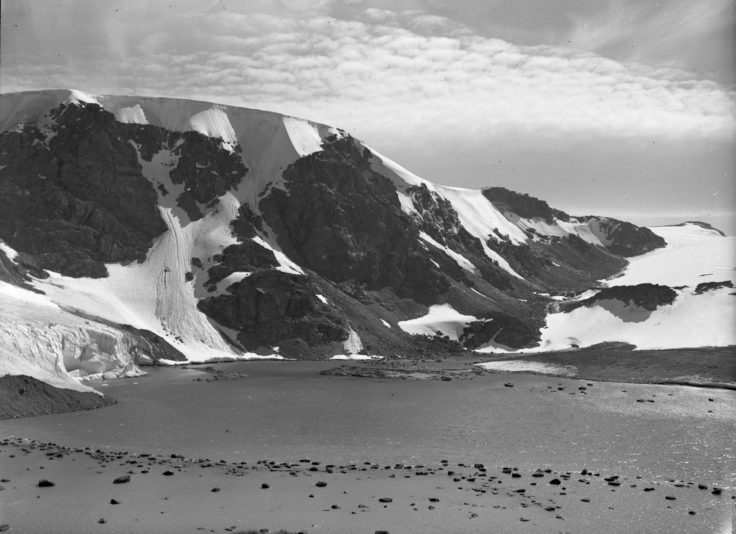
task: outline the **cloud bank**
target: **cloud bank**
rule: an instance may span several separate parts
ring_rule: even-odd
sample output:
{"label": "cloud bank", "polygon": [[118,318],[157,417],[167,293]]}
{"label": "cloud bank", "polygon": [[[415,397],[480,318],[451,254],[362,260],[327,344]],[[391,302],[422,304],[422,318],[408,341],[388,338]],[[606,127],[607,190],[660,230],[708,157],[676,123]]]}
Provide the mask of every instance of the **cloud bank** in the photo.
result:
{"label": "cloud bank", "polygon": [[2,63],[0,89],[4,92],[41,88],[74,87],[93,92],[193,98],[277,111],[340,126],[427,178],[456,186],[504,185],[545,198],[562,208],[573,190],[576,204],[590,213],[615,203],[623,210],[645,212],[654,204],[663,212],[689,207],[709,214],[733,211],[736,128],[736,93],[734,87],[690,68],[707,56],[719,70],[728,53],[711,49],[734,24],[733,4],[727,0],[663,0],[654,7],[629,0],[552,0],[548,3],[528,0],[391,0],[278,0],[221,1],[65,0],[54,2],[8,0],[2,3]]}
{"label": "cloud bank", "polygon": [[[295,1],[275,14],[268,10],[232,11],[222,2],[205,10],[188,9],[181,2],[170,9],[163,3],[139,3],[67,2],[57,31],[47,32],[41,11],[32,13],[38,28],[3,29],[2,91],[39,87],[76,86],[99,92],[125,92],[211,99],[228,103],[273,109],[355,128],[380,119],[383,128],[463,132],[484,130],[486,135],[507,135],[509,131],[545,133],[550,135],[661,136],[697,136],[734,137],[736,112],[734,93],[713,82],[689,77],[685,71],[623,64],[589,52],[546,45],[520,46],[498,39],[479,36],[450,19],[414,10],[399,12],[367,8],[361,21],[345,20],[319,14],[319,4],[307,3],[308,12]],[[74,19],[86,19],[86,25],[71,24]]]}

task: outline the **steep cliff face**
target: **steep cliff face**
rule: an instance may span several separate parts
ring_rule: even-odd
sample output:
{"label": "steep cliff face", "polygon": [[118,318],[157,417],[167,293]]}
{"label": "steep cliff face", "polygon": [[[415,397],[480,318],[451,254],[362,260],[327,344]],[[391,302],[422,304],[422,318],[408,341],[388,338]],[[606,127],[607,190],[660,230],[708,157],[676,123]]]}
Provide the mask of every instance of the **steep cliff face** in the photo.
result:
{"label": "steep cliff face", "polygon": [[[659,236],[631,224],[598,217],[573,217],[534,198],[496,187],[478,191],[440,186],[421,179],[339,129],[276,114],[197,102],[131,97],[93,97],[77,92],[60,91],[5,96],[0,122],[0,281],[41,293],[37,305],[62,307],[69,313],[134,333],[170,355],[199,360],[264,356],[322,358],[359,351],[389,354],[495,346],[514,348],[535,346],[553,294],[581,291],[627,265],[623,257],[655,249],[665,242]],[[433,339],[421,345],[410,333],[428,332]],[[434,328],[437,309],[449,320]]]}
{"label": "steep cliff face", "polygon": [[17,130],[3,132],[0,136],[0,163],[3,167],[0,185],[0,238],[13,248],[33,256],[39,267],[71,276],[107,276],[105,263],[121,263],[143,260],[155,237],[167,229],[158,213],[156,192],[141,173],[135,149],[121,133],[122,125],[117,124],[113,116],[92,103],[87,106],[63,105],[51,110],[44,129],[29,125]]}

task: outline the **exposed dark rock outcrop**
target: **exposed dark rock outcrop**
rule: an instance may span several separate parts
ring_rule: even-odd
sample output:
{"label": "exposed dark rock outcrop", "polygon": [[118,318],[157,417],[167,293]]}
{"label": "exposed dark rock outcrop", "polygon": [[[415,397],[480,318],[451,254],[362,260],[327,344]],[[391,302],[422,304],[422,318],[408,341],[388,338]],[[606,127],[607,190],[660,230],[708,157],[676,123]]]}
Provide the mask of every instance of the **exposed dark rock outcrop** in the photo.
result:
{"label": "exposed dark rock outcrop", "polygon": [[104,263],[125,263],[143,260],[154,238],[167,230],[158,210],[158,193],[142,172],[137,150],[147,162],[160,150],[170,148],[179,160],[170,173],[172,182],[184,184],[184,191],[176,201],[193,220],[201,217],[199,205],[211,202],[237,184],[247,172],[239,155],[222,148],[220,141],[194,132],[172,132],[152,125],[124,124],[116,121],[114,115],[93,104],[63,104],[50,112],[51,130],[42,131],[34,124],[0,134],[0,238],[17,250],[32,256],[40,269],[49,269],[71,276],[102,277],[108,275]]}
{"label": "exposed dark rock outcrop", "polygon": [[695,289],[695,294],[700,294],[720,288],[733,288],[733,282],[729,280],[724,281],[705,282],[698,284]]}
{"label": "exposed dark rock outcrop", "polygon": [[646,227],[640,227],[627,222],[605,217],[588,216],[579,219],[589,222],[596,222],[605,236],[604,245],[607,250],[620,256],[629,257],[640,255],[665,246],[666,241]]}
{"label": "exposed dark rock outcrop", "polygon": [[480,320],[471,322],[464,330],[459,340],[467,349],[476,349],[490,342],[516,349],[532,345],[540,339],[539,330],[513,316],[500,312],[488,312]]}
{"label": "exposed dark rock outcrop", "polygon": [[370,169],[370,152],[361,150],[352,138],[343,138],[325,145],[325,150],[299,159],[283,172],[288,192],[276,189],[259,203],[264,219],[278,236],[279,244],[286,253],[300,264],[337,283],[349,281],[371,289],[392,288],[398,296],[412,298],[424,304],[432,304],[451,286],[446,276],[435,267],[420,244],[418,228],[401,210],[393,182]]}
{"label": "exposed dark rock outcrop", "polygon": [[125,330],[134,335],[139,339],[139,343],[131,348],[130,351],[136,364],[141,365],[157,365],[159,360],[180,361],[187,361],[186,356],[158,335],[148,330],[135,328],[129,325],[120,325],[121,329]]}
{"label": "exposed dark rock outcrop", "polygon": [[204,299],[199,302],[199,309],[223,326],[239,331],[236,341],[248,350],[272,353],[274,346],[278,346],[282,355],[292,357],[320,356],[326,345],[347,340],[347,327],[337,311],[320,301],[316,296],[316,290],[307,277],[275,271],[262,271],[254,274],[231,286],[226,294]]}
{"label": "exposed dark rock outcrop", "polygon": [[38,268],[34,265],[27,266],[23,265],[20,257],[15,261],[10,259],[3,250],[0,250],[0,281],[1,281],[38,293],[43,293],[29,284],[31,280],[30,275],[40,278],[48,277],[47,273]]}
{"label": "exposed dark rock outcrop", "polygon": [[224,249],[221,255],[216,255],[214,260],[220,262],[208,270],[209,278],[205,285],[209,290],[214,290],[218,282],[235,272],[252,272],[277,266],[278,262],[275,257],[272,251],[265,248],[251,239],[248,239],[242,243],[231,245]]}
{"label": "exposed dark rock outcrop", "polygon": [[671,304],[675,301],[677,294],[675,290],[667,286],[663,285],[645,283],[632,286],[615,286],[601,289],[596,295],[581,301],[566,303],[561,306],[562,311],[569,312],[582,306],[591,306],[601,301],[613,300],[617,300],[623,303],[631,303],[636,306],[645,310],[654,311],[660,306]]}
{"label": "exposed dark rock outcrop", "polygon": [[15,249],[33,255],[41,268],[47,268],[72,276],[106,276],[105,262],[128,262],[143,259],[154,238],[166,229],[158,213],[156,193],[141,173],[135,149],[121,134],[113,115],[104,111],[97,105],[64,105],[52,112],[57,124],[55,134],[46,145],[44,135],[34,125],[2,133],[0,137],[0,163],[4,166],[0,172],[0,237]]}
{"label": "exposed dark rock outcrop", "polygon": [[81,392],[67,389],[57,388],[31,377],[23,375],[7,375],[0,377],[0,419],[6,419],[19,417],[93,409],[114,404],[116,400],[91,392]]}
{"label": "exposed dark rock outcrop", "polygon": [[505,258],[520,275],[535,282],[547,291],[555,293],[583,288],[596,281],[613,275],[618,272],[626,265],[626,261],[608,252],[602,248],[589,244],[574,234],[563,237],[551,237],[543,241],[530,240],[526,243],[517,245],[508,241],[502,242],[489,240],[488,246]]}
{"label": "exposed dark rock outcrop", "polygon": [[528,195],[515,192],[502,187],[489,187],[482,190],[483,195],[495,205],[501,212],[511,212],[523,218],[540,218],[548,223],[552,223],[555,218],[565,221],[569,221],[569,215],[559,210],[553,209],[544,201]]}

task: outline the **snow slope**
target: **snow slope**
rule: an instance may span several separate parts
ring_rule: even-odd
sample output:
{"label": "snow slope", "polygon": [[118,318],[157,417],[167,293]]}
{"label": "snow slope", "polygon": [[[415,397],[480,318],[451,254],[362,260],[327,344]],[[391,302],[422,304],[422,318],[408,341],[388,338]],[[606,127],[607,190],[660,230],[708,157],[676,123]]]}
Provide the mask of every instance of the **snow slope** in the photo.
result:
{"label": "snow slope", "polygon": [[694,286],[699,283],[728,280],[736,282],[736,236],[723,236],[716,231],[691,223],[680,226],[651,227],[652,231],[667,240],[667,247],[630,259],[630,263],[621,275],[605,282],[609,285],[633,285],[646,282],[655,282],[670,286],[689,285]]}
{"label": "snow slope", "polygon": [[72,314],[55,304],[46,296],[0,282],[0,375],[28,375],[56,387],[85,391],[95,391],[78,380],[82,378],[88,379],[135,376],[143,373],[135,365],[131,351],[137,341],[129,334],[122,330]]}
{"label": "snow slope", "polygon": [[399,328],[411,335],[423,335],[432,337],[438,332],[449,337],[451,339],[457,341],[462,334],[464,329],[468,323],[478,320],[475,316],[462,314],[454,309],[450,304],[440,304],[430,306],[428,313],[417,318],[398,322]]}
{"label": "snow slope", "polygon": [[686,224],[681,226],[654,227],[650,229],[667,240],[667,247],[631,259],[629,265],[621,276],[604,281],[607,286],[630,285],[649,283],[668,285],[677,289],[677,296],[674,302],[651,311],[614,301],[602,301],[591,307],[580,307],[569,313],[553,313],[548,316],[540,344],[541,350],[560,350],[575,345],[582,347],[608,341],[620,341],[634,344],[640,349],[655,349],[736,345],[736,297],[733,289],[726,287],[695,294],[695,287],[704,282],[736,281],[736,237],[724,236],[695,224]]}

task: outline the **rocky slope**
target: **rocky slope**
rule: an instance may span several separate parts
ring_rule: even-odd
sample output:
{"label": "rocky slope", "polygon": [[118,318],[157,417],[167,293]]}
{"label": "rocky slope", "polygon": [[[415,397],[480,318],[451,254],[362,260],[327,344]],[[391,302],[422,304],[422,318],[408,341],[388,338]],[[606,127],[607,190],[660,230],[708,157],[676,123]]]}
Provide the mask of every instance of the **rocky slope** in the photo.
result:
{"label": "rocky slope", "polygon": [[[651,230],[605,217],[574,217],[529,196],[494,187],[479,191],[439,186],[414,175],[340,129],[272,113],[182,100],[113,96],[94,97],[74,90],[0,95],[0,278],[16,300],[35,291],[24,320],[49,326],[55,313],[84,319],[88,330],[117,329],[120,339],[153,339],[163,353],[148,360],[199,360],[250,357],[324,358],[342,354],[410,354],[417,351],[535,347],[554,295],[578,293],[623,269],[628,258],[662,248],[666,241]],[[31,339],[20,340],[4,350],[31,359]],[[430,338],[418,344],[414,336],[418,324]],[[122,352],[141,343],[126,340]]]}

